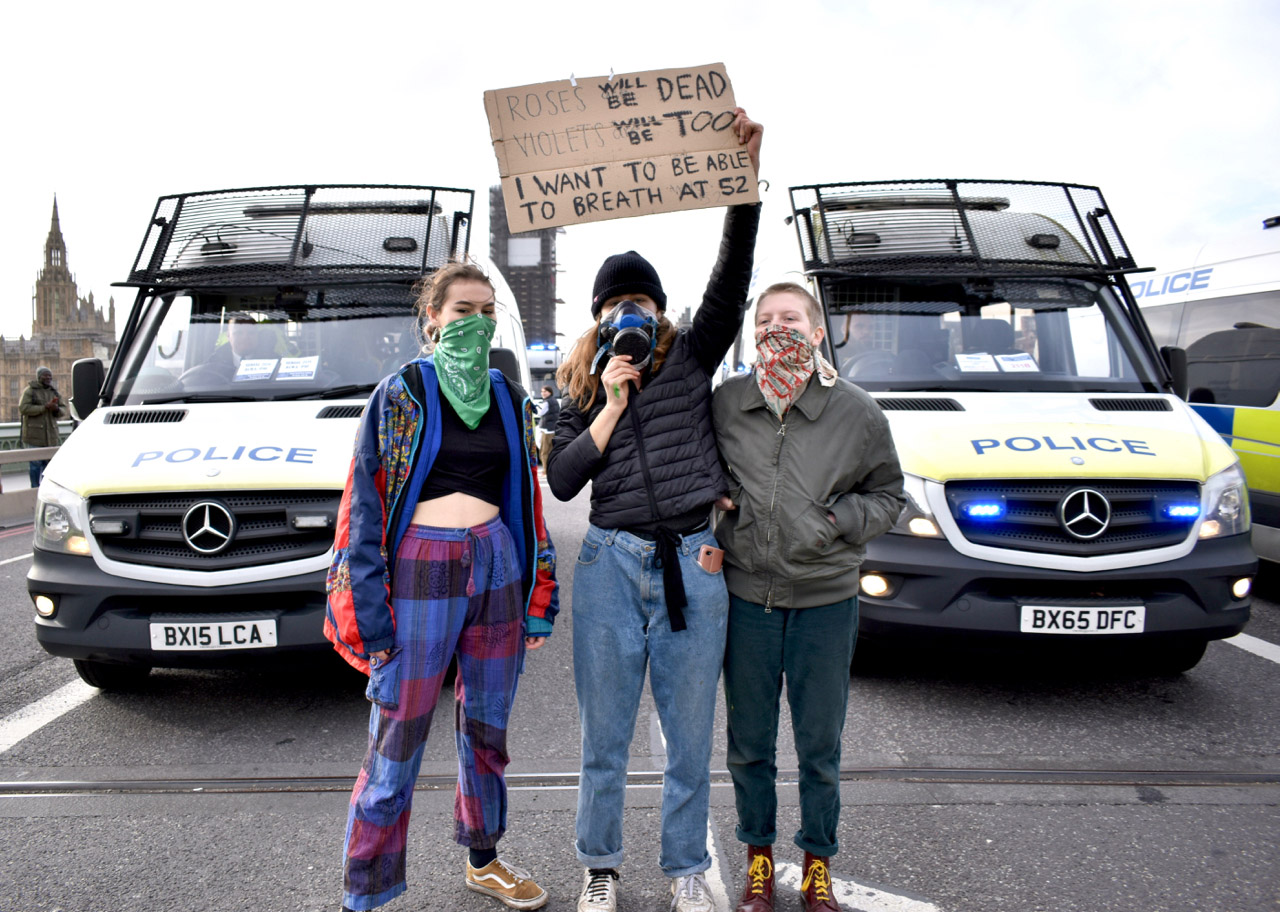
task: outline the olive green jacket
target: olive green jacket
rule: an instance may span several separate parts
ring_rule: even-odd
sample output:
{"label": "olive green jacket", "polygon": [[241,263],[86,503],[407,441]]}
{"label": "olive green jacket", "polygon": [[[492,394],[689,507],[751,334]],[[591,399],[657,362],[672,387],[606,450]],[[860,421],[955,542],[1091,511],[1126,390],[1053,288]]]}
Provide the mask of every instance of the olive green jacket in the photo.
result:
{"label": "olive green jacket", "polygon": [[[45,389],[37,380],[31,380],[24,390],[20,401],[19,410],[21,417],[21,440],[26,447],[47,447],[59,445],[59,432],[56,420],[70,416],[66,401],[53,385]],[[58,398],[59,405],[56,411],[49,410],[46,406],[54,397]]]}
{"label": "olive green jacket", "polygon": [[768,607],[803,608],[834,604],[856,595],[865,543],[889,530],[904,505],[903,478],[888,421],[872,396],[843,378],[826,388],[815,375],[781,422],[767,406],[752,373],[726,380],[713,395],[713,418],[718,447],[728,473],[735,510],[717,513],[716,536],[726,553],[724,562],[726,585],[732,595]]}

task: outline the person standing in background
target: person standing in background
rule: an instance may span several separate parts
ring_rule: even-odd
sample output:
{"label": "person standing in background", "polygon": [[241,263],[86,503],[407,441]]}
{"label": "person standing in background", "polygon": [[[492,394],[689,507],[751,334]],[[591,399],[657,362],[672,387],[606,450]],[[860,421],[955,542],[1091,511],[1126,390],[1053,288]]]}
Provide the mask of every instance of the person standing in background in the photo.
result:
{"label": "person standing in background", "polygon": [[[36,379],[29,382],[20,400],[19,410],[21,417],[21,440],[24,446],[30,448],[56,447],[60,443],[57,421],[69,417],[69,410],[53,384],[52,372],[49,367],[39,366],[36,373]],[[31,460],[29,467],[31,488],[38,488],[45,468],[50,460]]]}
{"label": "person standing in background", "polygon": [[561,409],[560,403],[555,397],[553,388],[549,385],[543,385],[541,395],[544,401],[544,408],[540,417],[539,426],[539,461],[545,469],[550,454],[556,426]]}

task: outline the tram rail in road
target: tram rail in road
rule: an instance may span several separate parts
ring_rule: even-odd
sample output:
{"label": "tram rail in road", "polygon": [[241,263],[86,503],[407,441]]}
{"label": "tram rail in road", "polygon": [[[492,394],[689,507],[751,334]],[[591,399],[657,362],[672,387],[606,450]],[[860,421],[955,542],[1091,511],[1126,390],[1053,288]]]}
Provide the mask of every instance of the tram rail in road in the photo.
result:
{"label": "tram rail in road", "polygon": [[[1280,785],[1280,771],[1057,769],[945,768],[921,767],[854,767],[841,769],[841,781],[883,781],[914,784],[1141,787],[1239,787]],[[100,794],[173,794],[192,793],[215,794],[350,792],[356,777],[299,777],[153,778],[95,780],[30,780],[0,781],[0,798]],[[578,773],[510,774],[506,777],[511,791],[561,790],[578,788]],[[454,791],[457,778],[447,775],[420,776],[416,791]],[[657,788],[662,786],[662,772],[629,772],[627,788]],[[712,771],[712,786],[725,787],[732,784],[727,770]],[[796,783],[798,770],[779,770],[778,783]]]}

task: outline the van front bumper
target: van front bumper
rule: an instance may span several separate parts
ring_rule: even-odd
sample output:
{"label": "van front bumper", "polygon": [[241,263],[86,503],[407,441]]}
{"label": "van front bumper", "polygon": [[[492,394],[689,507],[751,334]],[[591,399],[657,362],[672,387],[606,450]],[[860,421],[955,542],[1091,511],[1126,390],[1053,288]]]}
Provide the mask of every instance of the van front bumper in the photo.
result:
{"label": "van front bumper", "polygon": [[1182,637],[1206,640],[1232,636],[1242,631],[1250,616],[1251,597],[1235,598],[1230,589],[1235,580],[1256,575],[1257,561],[1247,534],[1199,542],[1187,557],[1152,565],[1091,572],[1049,570],[986,561],[961,555],[944,540],[887,534],[869,543],[861,573],[881,573],[893,585],[888,598],[859,597],[860,633],[871,638],[951,639],[957,635],[1044,641],[1067,639],[1061,634],[1024,633],[1020,630],[1022,605],[1103,606],[1141,603],[1146,609],[1142,634],[1092,634],[1087,639]]}
{"label": "van front bumper", "polygon": [[[287,653],[321,651],[333,648],[323,636],[326,570],[251,583],[210,588],[146,582],[106,574],[97,567],[91,558],[53,553],[36,548],[27,580],[29,596],[45,595],[53,600],[57,608],[50,618],[35,616],[37,641],[50,654],[64,658],[165,667],[224,667]],[[158,621],[204,624],[245,620],[274,620],[277,644],[273,647],[186,650],[152,649],[151,623]]]}

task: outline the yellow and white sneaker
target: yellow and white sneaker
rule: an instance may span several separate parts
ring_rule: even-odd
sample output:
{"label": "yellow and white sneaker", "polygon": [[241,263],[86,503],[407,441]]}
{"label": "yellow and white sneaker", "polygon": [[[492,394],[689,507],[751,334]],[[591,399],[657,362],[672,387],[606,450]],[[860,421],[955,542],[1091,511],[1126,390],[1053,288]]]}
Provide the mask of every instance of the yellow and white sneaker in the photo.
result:
{"label": "yellow and white sneaker", "polygon": [[532,880],[529,874],[505,863],[500,857],[478,869],[466,864],[466,887],[472,891],[492,896],[510,908],[525,910],[537,909],[546,904],[548,893]]}

